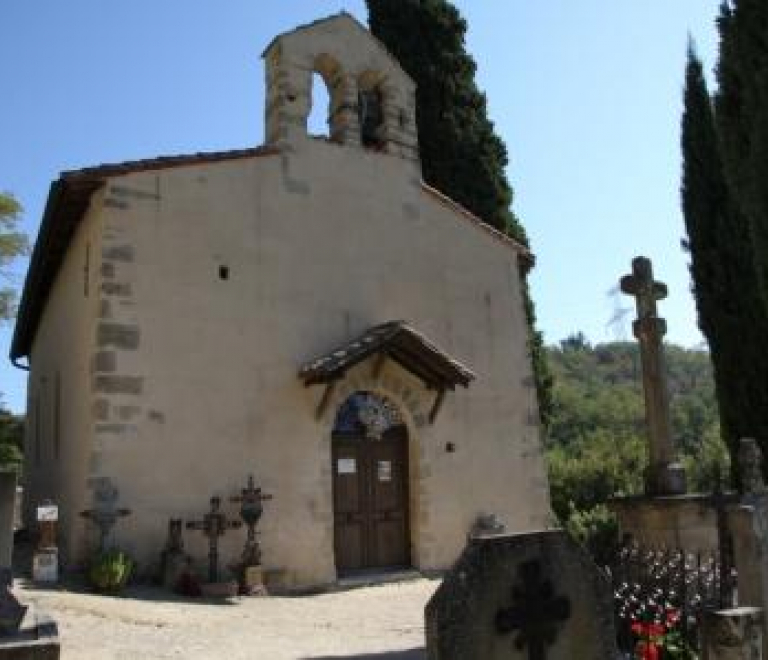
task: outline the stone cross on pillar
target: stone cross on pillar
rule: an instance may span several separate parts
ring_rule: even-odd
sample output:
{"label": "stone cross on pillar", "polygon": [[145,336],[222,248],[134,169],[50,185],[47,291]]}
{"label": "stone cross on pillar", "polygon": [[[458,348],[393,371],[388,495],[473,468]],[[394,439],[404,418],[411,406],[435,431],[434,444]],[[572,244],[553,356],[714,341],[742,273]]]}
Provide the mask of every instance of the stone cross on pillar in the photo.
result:
{"label": "stone cross on pillar", "polygon": [[100,538],[99,543],[100,552],[104,552],[107,548],[107,540],[112,529],[118,520],[131,514],[131,509],[117,507],[119,492],[109,479],[104,479],[98,483],[94,495],[94,508],[80,512],[81,516],[92,522],[98,529]]}
{"label": "stone cross on pillar", "polygon": [[209,540],[209,583],[216,583],[218,580],[218,549],[219,537],[223,536],[228,529],[235,529],[241,527],[241,521],[229,520],[224,512],[220,512],[221,500],[219,497],[215,496],[210,499],[210,512],[204,515],[202,521],[188,521],[186,524],[187,529],[193,529],[202,531]]}
{"label": "stone cross on pillar", "polygon": [[666,284],[654,281],[651,261],[644,257],[636,257],[632,262],[632,273],[621,278],[620,284],[622,292],[634,296],[636,300],[638,318],[633,324],[633,331],[640,344],[646,416],[649,439],[649,465],[645,474],[646,494],[651,495],[673,495],[686,493],[684,468],[676,460],[672,438],[662,339],[666,331],[666,322],[657,315],[656,301],[663,299],[667,296]]}

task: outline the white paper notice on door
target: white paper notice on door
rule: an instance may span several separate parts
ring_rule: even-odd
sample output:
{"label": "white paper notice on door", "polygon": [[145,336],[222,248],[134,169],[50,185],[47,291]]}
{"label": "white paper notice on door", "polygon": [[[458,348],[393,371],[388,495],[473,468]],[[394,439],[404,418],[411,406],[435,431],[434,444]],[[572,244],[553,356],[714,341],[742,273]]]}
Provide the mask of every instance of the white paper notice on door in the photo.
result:
{"label": "white paper notice on door", "polygon": [[391,481],[392,475],[392,465],[391,461],[384,460],[380,460],[378,463],[378,480],[382,482],[387,482]]}
{"label": "white paper notice on door", "polygon": [[340,458],[337,462],[337,474],[356,474],[356,460],[353,458]]}

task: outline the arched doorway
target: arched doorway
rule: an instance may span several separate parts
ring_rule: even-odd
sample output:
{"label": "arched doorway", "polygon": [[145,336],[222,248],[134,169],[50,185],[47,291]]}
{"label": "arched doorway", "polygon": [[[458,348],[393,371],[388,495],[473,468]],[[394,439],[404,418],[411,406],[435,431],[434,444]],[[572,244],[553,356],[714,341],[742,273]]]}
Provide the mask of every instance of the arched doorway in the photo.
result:
{"label": "arched doorway", "polygon": [[340,575],[358,570],[410,566],[408,497],[408,436],[406,427],[398,410],[388,399],[370,392],[357,392],[349,397],[340,407],[336,416],[332,439],[332,461],[334,516],[334,545],[337,571]]}

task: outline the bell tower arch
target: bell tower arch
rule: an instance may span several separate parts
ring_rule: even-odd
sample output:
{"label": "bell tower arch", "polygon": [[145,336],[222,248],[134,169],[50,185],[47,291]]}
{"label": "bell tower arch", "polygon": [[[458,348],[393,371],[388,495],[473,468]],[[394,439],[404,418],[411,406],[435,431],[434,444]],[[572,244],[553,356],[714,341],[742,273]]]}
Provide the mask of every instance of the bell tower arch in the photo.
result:
{"label": "bell tower arch", "polygon": [[328,111],[329,136],[332,141],[348,147],[375,149],[379,152],[418,161],[418,142],[415,113],[415,84],[380,42],[348,13],[342,13],[296,29],[276,37],[264,52],[266,75],[266,143],[280,146],[297,146],[308,138],[307,121],[312,105],[312,73],[318,73],[326,84],[330,101]]}

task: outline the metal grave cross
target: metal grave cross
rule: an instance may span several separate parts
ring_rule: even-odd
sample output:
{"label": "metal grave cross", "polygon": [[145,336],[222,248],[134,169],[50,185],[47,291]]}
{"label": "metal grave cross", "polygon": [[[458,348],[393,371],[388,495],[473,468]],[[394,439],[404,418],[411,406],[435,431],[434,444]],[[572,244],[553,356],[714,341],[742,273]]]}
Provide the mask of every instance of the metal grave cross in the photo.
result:
{"label": "metal grave cross", "polygon": [[495,621],[497,633],[504,634],[519,631],[514,643],[518,651],[527,647],[529,660],[546,660],[546,647],[552,644],[556,638],[558,630],[557,624],[566,621],[570,616],[570,601],[564,597],[555,597],[552,584],[549,580],[543,579],[540,561],[534,560],[522,563],[519,568],[520,583],[512,588],[512,607],[499,609]]}
{"label": "metal grave cross", "polygon": [[243,566],[257,566],[261,564],[261,551],[257,541],[255,528],[263,512],[262,502],[273,498],[272,494],[262,494],[262,489],[255,487],[253,475],[249,475],[247,487],[241,490],[241,495],[231,497],[230,501],[234,503],[240,503],[240,515],[247,528],[247,538],[242,557]]}
{"label": "metal grave cross", "polygon": [[209,580],[212,584],[218,581],[218,547],[219,537],[223,536],[228,529],[236,529],[241,527],[242,522],[228,519],[225,513],[220,511],[221,499],[217,496],[210,498],[210,512],[204,515],[203,520],[199,521],[188,521],[185,528],[203,531],[204,535],[209,538]]}
{"label": "metal grave cross", "polygon": [[95,503],[94,508],[80,512],[81,516],[91,521],[97,526],[100,536],[99,548],[102,552],[106,550],[106,540],[117,520],[130,514],[132,510],[125,508],[118,508],[116,505],[119,495],[117,488],[109,480],[105,480],[98,485],[94,495]]}

